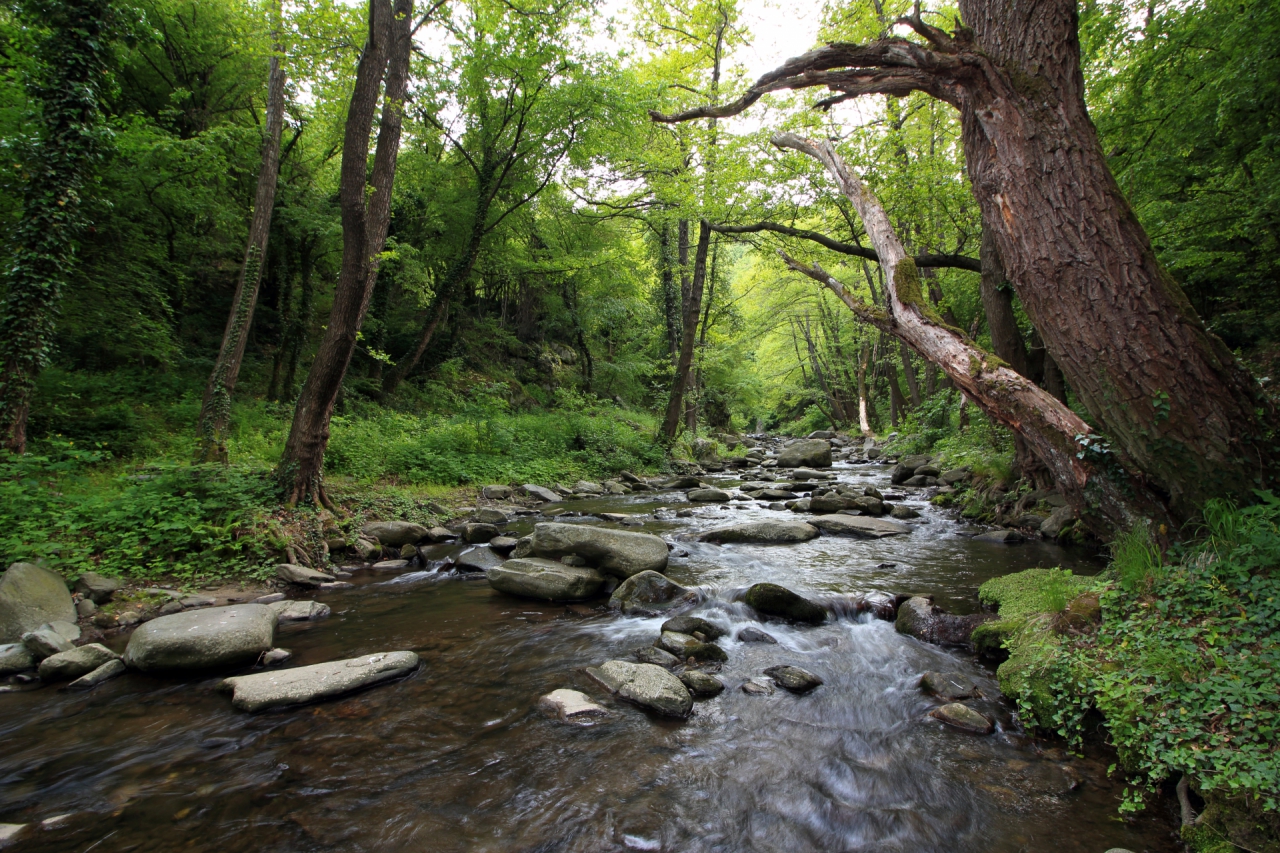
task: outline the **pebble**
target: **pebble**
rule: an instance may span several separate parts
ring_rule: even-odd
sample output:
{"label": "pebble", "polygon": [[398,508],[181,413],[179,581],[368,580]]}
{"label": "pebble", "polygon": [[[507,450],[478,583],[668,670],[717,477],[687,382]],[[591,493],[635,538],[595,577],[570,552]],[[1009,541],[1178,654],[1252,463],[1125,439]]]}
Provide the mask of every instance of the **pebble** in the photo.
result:
{"label": "pebble", "polygon": [[741,686],[741,691],[749,695],[772,695],[776,692],[772,685],[760,680],[754,679],[744,682]]}
{"label": "pebble", "polygon": [[745,627],[739,631],[737,638],[739,641],[747,643],[754,643],[777,644],[778,640],[768,633],[753,627]]}

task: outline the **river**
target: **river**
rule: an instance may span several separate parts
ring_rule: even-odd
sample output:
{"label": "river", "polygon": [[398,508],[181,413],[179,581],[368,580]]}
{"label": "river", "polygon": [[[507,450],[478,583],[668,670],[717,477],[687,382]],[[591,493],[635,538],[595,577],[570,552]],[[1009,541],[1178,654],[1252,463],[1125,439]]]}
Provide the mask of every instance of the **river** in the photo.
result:
{"label": "river", "polygon": [[[725,641],[724,694],[698,704],[688,721],[663,720],[604,696],[582,670],[651,643],[662,620],[621,617],[592,605],[542,605],[498,595],[480,576],[417,572],[396,576],[356,573],[356,588],[316,596],[334,609],[330,619],[282,628],[277,642],[301,665],[398,648],[419,652],[424,666],[410,678],[328,703],[254,715],[234,711],[214,678],[178,680],[127,674],[83,695],[43,689],[0,696],[0,822],[33,823],[65,814],[12,848],[43,853],[99,851],[459,851],[707,851],[944,851],[1100,853],[1114,847],[1157,853],[1177,850],[1166,816],[1151,811],[1122,822],[1116,811],[1123,786],[1105,773],[1114,756],[1098,746],[1069,757],[1059,743],[1029,739],[1018,729],[989,669],[967,655],[916,642],[866,614],[844,615],[813,629],[758,623],[735,596],[754,581],[773,581],[836,606],[849,595],[873,591],[926,593],[953,612],[972,612],[983,580],[1029,567],[1062,565],[1087,574],[1099,568],[1088,554],[1036,541],[1014,546],[973,541],[953,519],[913,495],[905,502],[922,512],[910,535],[873,541],[825,535],[806,544],[716,546],[692,541],[697,532],[732,521],[783,515],[752,504],[699,508],[693,518],[646,517],[644,529],[678,544],[668,575],[710,596],[695,612],[734,630]],[[939,704],[916,687],[928,669],[968,673],[988,697],[975,704],[999,722],[996,734],[982,738],[948,729],[925,715]],[[594,725],[563,724],[536,708],[538,697],[561,686],[582,690],[608,706],[611,715]],[[796,664],[823,677],[825,684],[808,695],[745,695],[738,685],[778,663]],[[565,504],[570,511],[641,513],[685,506],[680,492],[652,492]],[[887,467],[836,465],[841,481],[888,487]],[[745,625],[759,626],[779,639],[778,645],[742,644],[732,638]],[[532,528],[534,516],[511,525],[517,533]]]}

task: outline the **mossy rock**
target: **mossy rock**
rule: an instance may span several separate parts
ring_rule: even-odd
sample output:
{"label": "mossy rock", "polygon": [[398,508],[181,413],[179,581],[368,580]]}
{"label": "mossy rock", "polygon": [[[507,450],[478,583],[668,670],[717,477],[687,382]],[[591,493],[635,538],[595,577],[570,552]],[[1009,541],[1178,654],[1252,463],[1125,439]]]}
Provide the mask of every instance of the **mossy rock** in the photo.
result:
{"label": "mossy rock", "polygon": [[1259,799],[1241,796],[1228,798],[1215,791],[1205,792],[1206,806],[1196,826],[1182,828],[1182,836],[1192,853],[1235,853],[1237,847],[1259,853],[1280,853],[1280,812],[1265,810]]}
{"label": "mossy rock", "polygon": [[988,658],[1003,658],[1007,653],[1005,645],[1008,639],[1014,635],[1023,625],[1023,620],[1013,619],[1001,619],[984,623],[976,627],[971,636],[971,643],[978,654]]}
{"label": "mossy rock", "polygon": [[983,583],[979,590],[979,598],[984,604],[997,606],[1000,616],[1004,618],[1025,617],[1040,613],[1053,612],[1051,599],[1055,593],[1063,597],[1058,610],[1093,586],[1094,581],[1090,578],[1075,576],[1068,570],[1035,568],[993,579]]}
{"label": "mossy rock", "polygon": [[1030,728],[1049,729],[1057,706],[1050,676],[1057,663],[1061,642],[1057,635],[1048,628],[1048,620],[1028,620],[1005,640],[1005,646],[1009,652],[1009,658],[996,669],[1002,693],[1017,698],[1023,708],[1030,713],[1030,717],[1022,720]]}

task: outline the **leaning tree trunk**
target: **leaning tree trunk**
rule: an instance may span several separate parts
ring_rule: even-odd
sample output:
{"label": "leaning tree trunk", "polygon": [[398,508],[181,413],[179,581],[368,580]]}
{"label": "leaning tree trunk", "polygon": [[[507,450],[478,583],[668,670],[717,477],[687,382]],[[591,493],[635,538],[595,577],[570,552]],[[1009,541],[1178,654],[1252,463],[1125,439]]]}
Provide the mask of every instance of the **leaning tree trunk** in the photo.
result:
{"label": "leaning tree trunk", "polygon": [[675,374],[662,428],[662,435],[668,440],[673,440],[679,432],[683,411],[684,396],[690,376],[707,267],[707,258],[711,232],[709,224],[704,218],[699,225],[699,233],[688,299],[684,301],[682,317],[682,334]]}
{"label": "leaning tree trunk", "polygon": [[[369,0],[369,35],[359,62],[345,130],[339,190],[343,237],[343,258],[327,327],[299,397],[277,477],[292,504],[307,498],[333,509],[324,489],[322,475],[330,421],[376,279],[377,267],[389,224],[391,196],[401,132],[412,43],[412,0],[379,0]],[[385,85],[382,114],[371,176],[367,174],[370,135],[384,73]]]}
{"label": "leaning tree trunk", "polygon": [[811,268],[783,254],[788,266],[824,284],[863,320],[895,336],[941,370],[982,410],[1012,430],[1050,471],[1068,501],[1092,529],[1103,533],[1132,525],[1135,514],[1162,520],[1166,518],[1161,504],[1148,500],[1122,470],[1104,470],[1081,458],[1079,436],[1087,436],[1091,430],[1085,422],[1042,389],[969,341],[962,331],[946,324],[927,301],[913,260],[906,253],[882,206],[839,156],[829,142],[813,142],[789,133],[775,137],[774,144],[806,153],[823,163],[863,222],[884,267],[889,309],[888,313],[859,301],[839,282],[815,264]]}
{"label": "leaning tree trunk", "polygon": [[1009,279],[1068,383],[1106,435],[1086,451],[1104,465],[1133,465],[1145,473],[1145,485],[1165,500],[1178,521],[1192,519],[1204,501],[1215,496],[1251,501],[1253,489],[1273,483],[1276,412],[1256,383],[1220,340],[1207,330],[1178,286],[1160,264],[1148,238],[1110,172],[1086,108],[1078,42],[1076,0],[1009,0],[1003,3],[960,0],[963,23],[952,35],[923,22],[918,10],[901,20],[924,41],[888,37],[864,45],[832,44],[791,60],[764,76],[736,103],[693,109],[672,117],[653,114],[656,121],[678,121],[738,114],[770,91],[824,86],[836,93],[818,103],[822,108],[869,93],[904,95],[918,90],[954,105],[960,112],[967,171],[985,223],[991,224]]}
{"label": "leaning tree trunk", "polygon": [[198,422],[200,462],[228,461],[226,442],[232,397],[241,365],[257,300],[267,249],[279,168],[280,144],[284,112],[286,76],[280,58],[284,48],[280,45],[280,8],[277,4],[268,87],[268,98],[261,161],[247,245],[220,350],[207,385]]}

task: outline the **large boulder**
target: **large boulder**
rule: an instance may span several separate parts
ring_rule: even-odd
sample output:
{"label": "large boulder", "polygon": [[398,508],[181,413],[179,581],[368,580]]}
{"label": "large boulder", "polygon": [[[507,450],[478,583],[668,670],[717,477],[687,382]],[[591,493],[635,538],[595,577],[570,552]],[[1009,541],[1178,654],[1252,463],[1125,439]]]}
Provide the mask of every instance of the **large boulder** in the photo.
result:
{"label": "large boulder", "polygon": [[686,498],[692,502],[715,503],[722,503],[730,501],[731,497],[728,492],[717,488],[706,487],[692,490],[686,493]]}
{"label": "large boulder", "polygon": [[502,565],[486,570],[487,580],[493,589],[520,597],[551,601],[575,601],[591,598],[600,591],[605,579],[598,571],[590,567],[570,566],[551,560],[539,558],[520,558],[506,561]]}
{"label": "large boulder", "polygon": [[702,661],[724,662],[728,660],[728,656],[721,647],[715,644],[698,640],[692,636],[686,634],[670,631],[663,631],[659,638],[655,643],[656,647],[669,653],[681,660],[692,658]]}
{"label": "large boulder", "polygon": [[220,691],[232,693],[232,705],[239,710],[252,712],[274,707],[300,704],[333,697],[364,687],[406,675],[416,670],[420,662],[418,655],[410,651],[393,651],[295,668],[269,671],[224,679],[219,686]]}
{"label": "large boulder", "polygon": [[93,671],[110,661],[118,660],[120,656],[101,644],[93,643],[71,649],[51,656],[41,661],[38,672],[43,681],[56,681],[76,679]]}
{"label": "large boulder", "polygon": [[961,703],[950,703],[937,708],[930,712],[930,716],[946,724],[970,733],[986,735],[994,731],[993,722],[983,714]]}
{"label": "large boulder", "polygon": [[728,543],[744,543],[767,544],[792,543],[808,541],[820,535],[820,530],[804,522],[796,520],[762,520],[736,524],[711,530],[699,536],[700,541],[723,544]]}
{"label": "large boulder", "polygon": [[243,604],[189,611],[157,618],[140,626],[130,638],[124,657],[125,663],[132,668],[150,672],[217,669],[251,663],[273,646],[277,621],[276,613],[269,607],[261,604]]}
{"label": "large boulder", "polygon": [[1069,506],[1056,507],[1045,520],[1039,526],[1040,533],[1047,538],[1053,539],[1058,537],[1066,527],[1074,521],[1076,512]]}
{"label": "large boulder", "polygon": [[36,668],[37,660],[30,650],[22,643],[0,644],[0,677],[28,671]]}
{"label": "large boulder", "polygon": [[525,484],[520,488],[524,494],[541,502],[556,502],[562,499],[560,496],[546,487],[533,484]]}
{"label": "large boulder", "polygon": [[667,566],[669,550],[665,541],[655,535],[558,522],[546,522],[536,524],[531,544],[533,554],[540,557],[555,558],[571,555],[580,557],[604,572],[624,579],[645,571],[663,572]]}
{"label": "large boulder", "polygon": [[23,635],[53,621],[75,622],[78,617],[72,597],[63,576],[42,567],[26,563],[14,563],[0,578],[0,643],[11,643],[19,641]]}
{"label": "large boulder", "polygon": [[647,571],[630,577],[619,585],[610,598],[609,607],[628,615],[653,616],[676,609],[693,606],[701,599],[695,590],[686,589],[658,572]]}
{"label": "large boulder", "polygon": [[896,535],[908,534],[912,531],[909,526],[885,519],[841,514],[819,516],[808,523],[828,533],[853,535],[864,538],[883,538]]}
{"label": "large boulder", "polygon": [[304,621],[317,621],[328,617],[331,613],[331,608],[325,604],[313,601],[282,600],[266,605],[277,615],[277,623]]}
{"label": "large boulder", "polygon": [[777,468],[798,468],[802,467],[821,468],[829,468],[832,464],[831,446],[827,441],[818,439],[798,441],[783,449],[777,456]]}
{"label": "large boulder", "polygon": [[845,496],[835,492],[830,492],[825,494],[816,496],[810,498],[810,511],[816,513],[837,513],[841,510],[857,508],[856,498]]}
{"label": "large boulder", "polygon": [[820,624],[826,620],[827,613],[823,607],[781,586],[770,583],[757,583],[748,589],[745,596],[746,603],[761,614],[809,624]]}
{"label": "large boulder", "polygon": [[657,665],[611,660],[598,667],[587,667],[587,673],[610,693],[666,716],[686,718],[692,711],[693,700],[688,688],[676,676]]}
{"label": "large boulder", "polygon": [[322,584],[334,581],[336,577],[305,566],[285,563],[277,565],[276,573],[281,580],[303,586],[318,587]]}
{"label": "large boulder", "polygon": [[427,536],[428,529],[422,525],[404,521],[368,522],[361,529],[361,535],[366,539],[375,539],[385,548],[393,548],[397,549],[407,544],[415,544]]}
{"label": "large boulder", "polygon": [[689,615],[680,615],[665,621],[661,627],[662,632],[673,632],[691,635],[700,635],[710,642],[727,635],[728,631],[720,626],[700,617]]}
{"label": "large boulder", "polygon": [[971,640],[974,629],[982,623],[997,618],[992,614],[975,614],[964,616],[949,614],[925,598],[917,596],[909,599],[900,605],[895,622],[896,631],[926,642],[940,645],[971,647]]}

